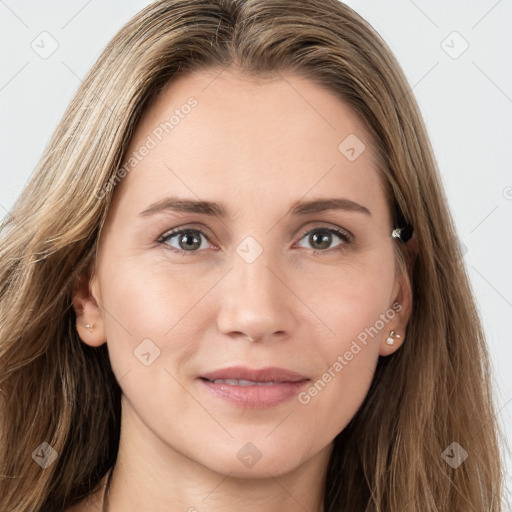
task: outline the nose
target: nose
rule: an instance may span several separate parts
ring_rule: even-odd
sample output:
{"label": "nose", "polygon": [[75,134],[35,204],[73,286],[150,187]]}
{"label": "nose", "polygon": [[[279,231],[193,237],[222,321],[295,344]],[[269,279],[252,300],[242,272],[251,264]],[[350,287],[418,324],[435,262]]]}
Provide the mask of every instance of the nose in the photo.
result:
{"label": "nose", "polygon": [[223,279],[218,317],[218,327],[219,331],[232,337],[247,337],[255,341],[285,339],[291,335],[295,326],[296,318],[293,312],[299,302],[290,289],[290,285],[287,281],[286,277],[270,259],[265,251],[254,261],[250,264],[237,254],[234,254],[232,268],[228,275]]}

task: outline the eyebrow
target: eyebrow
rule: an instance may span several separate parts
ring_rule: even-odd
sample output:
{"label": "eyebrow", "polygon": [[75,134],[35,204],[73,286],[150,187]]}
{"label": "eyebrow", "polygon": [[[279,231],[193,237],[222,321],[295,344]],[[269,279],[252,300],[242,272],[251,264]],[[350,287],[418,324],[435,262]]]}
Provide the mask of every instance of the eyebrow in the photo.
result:
{"label": "eyebrow", "polygon": [[[226,210],[221,204],[214,202],[180,198],[176,197],[168,197],[150,205],[150,206],[138,215],[147,216],[157,213],[168,211],[172,211],[180,213],[194,213],[217,217],[223,219],[228,217]],[[345,198],[326,198],[306,201],[300,200],[293,203],[289,210],[289,214],[301,216],[335,210],[340,210],[361,213],[368,216],[372,216],[370,210],[364,206]]]}

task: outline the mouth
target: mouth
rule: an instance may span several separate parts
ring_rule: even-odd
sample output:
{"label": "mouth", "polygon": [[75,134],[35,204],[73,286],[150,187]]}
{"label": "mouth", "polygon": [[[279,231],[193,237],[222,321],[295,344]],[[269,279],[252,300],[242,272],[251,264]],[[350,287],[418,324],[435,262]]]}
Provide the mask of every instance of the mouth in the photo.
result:
{"label": "mouth", "polygon": [[272,367],[260,369],[254,369],[238,366],[223,369],[201,375],[198,379],[204,384],[205,388],[216,396],[238,407],[249,408],[264,408],[274,406],[287,400],[298,393],[311,379],[296,372],[276,367]]}
{"label": "mouth", "polygon": [[293,371],[277,367],[270,367],[259,369],[252,369],[248,367],[240,366],[233,366],[204,374],[199,377],[212,382],[218,381],[222,381],[227,384],[247,386],[252,385],[265,385],[276,384],[286,382],[298,382],[309,379],[305,376]]}
{"label": "mouth", "polygon": [[240,380],[234,379],[218,379],[210,380],[212,379],[201,378],[204,380],[217,384],[222,383],[230,385],[243,386],[267,386],[279,384],[283,383],[283,381],[270,381],[266,382],[254,381],[239,379]]}

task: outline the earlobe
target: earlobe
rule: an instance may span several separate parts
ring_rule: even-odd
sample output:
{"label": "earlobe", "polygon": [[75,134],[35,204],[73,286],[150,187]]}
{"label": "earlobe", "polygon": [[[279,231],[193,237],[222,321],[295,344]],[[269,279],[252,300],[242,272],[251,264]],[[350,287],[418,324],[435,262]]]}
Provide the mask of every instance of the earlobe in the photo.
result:
{"label": "earlobe", "polygon": [[103,318],[99,302],[99,296],[97,276],[91,276],[93,269],[93,264],[91,264],[79,275],[73,285],[72,298],[72,303],[76,316],[76,326],[78,334],[82,341],[88,345],[95,347],[101,346],[106,340]]}

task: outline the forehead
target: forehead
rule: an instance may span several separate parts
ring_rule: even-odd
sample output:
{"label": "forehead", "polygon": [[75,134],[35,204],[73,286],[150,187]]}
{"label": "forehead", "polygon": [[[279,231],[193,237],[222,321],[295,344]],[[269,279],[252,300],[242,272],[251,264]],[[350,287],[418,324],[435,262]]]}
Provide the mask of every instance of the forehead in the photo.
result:
{"label": "forehead", "polygon": [[145,111],[130,142],[125,161],[134,163],[118,186],[117,196],[129,197],[131,202],[140,206],[150,198],[157,201],[167,195],[239,204],[244,201],[258,207],[292,203],[304,196],[344,196],[383,212],[387,208],[380,176],[376,170],[374,148],[363,124],[348,104],[323,87],[297,75],[283,74],[264,79],[241,74],[233,71],[201,70],[181,77],[167,86]]}

